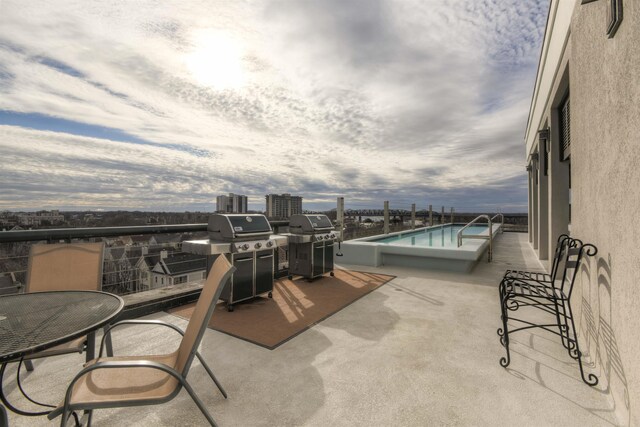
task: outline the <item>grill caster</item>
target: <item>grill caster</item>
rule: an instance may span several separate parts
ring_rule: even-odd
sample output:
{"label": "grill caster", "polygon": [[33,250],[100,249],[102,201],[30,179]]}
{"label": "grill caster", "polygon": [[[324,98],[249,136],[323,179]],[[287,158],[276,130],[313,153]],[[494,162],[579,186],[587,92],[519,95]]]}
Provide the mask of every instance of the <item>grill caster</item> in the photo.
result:
{"label": "grill caster", "polygon": [[293,278],[293,276],[291,275],[289,275],[287,276],[288,280],[292,280]]}
{"label": "grill caster", "polygon": [[331,277],[335,276],[334,272],[332,271],[329,273]]}
{"label": "grill caster", "polygon": [[272,292],[269,292],[268,294],[268,298],[273,298],[273,296]]}
{"label": "grill caster", "polygon": [[234,310],[234,308],[232,304],[228,304],[227,307],[228,312],[233,312]]}

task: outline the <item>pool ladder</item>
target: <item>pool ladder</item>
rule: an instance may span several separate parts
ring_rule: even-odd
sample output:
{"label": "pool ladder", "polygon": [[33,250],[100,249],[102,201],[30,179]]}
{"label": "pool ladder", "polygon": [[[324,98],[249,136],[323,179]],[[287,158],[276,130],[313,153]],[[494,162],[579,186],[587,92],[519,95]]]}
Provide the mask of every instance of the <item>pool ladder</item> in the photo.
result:
{"label": "pool ladder", "polygon": [[[491,218],[487,215],[480,215],[468,223],[457,232],[457,245],[458,247],[462,246],[463,241],[461,240],[464,238],[489,240],[488,263],[492,261],[493,234],[492,221],[499,217],[501,218],[500,227],[501,231],[503,231],[504,219],[504,215],[500,213],[495,215]],[[469,235],[463,235],[463,231],[473,224],[477,222],[482,219],[486,219],[488,223],[488,228],[489,232],[488,235],[481,234]]]}

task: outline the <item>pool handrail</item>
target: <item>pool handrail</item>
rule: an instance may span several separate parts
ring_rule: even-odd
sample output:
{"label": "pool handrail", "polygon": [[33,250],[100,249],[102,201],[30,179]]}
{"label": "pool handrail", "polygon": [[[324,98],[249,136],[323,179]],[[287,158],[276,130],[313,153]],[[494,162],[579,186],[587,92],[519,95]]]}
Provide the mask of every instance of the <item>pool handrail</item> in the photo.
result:
{"label": "pool handrail", "polygon": [[500,217],[501,221],[500,222],[500,230],[502,234],[504,231],[504,216],[502,213],[498,213],[491,218],[492,223],[497,217]]}
{"label": "pool handrail", "polygon": [[[460,229],[457,233],[457,245],[458,247],[462,246],[462,238],[483,239],[489,239],[488,262],[492,261],[492,243],[493,239],[492,220],[488,215],[479,215]],[[469,235],[464,235],[462,234],[464,230],[481,219],[486,219],[488,223],[488,227],[489,231],[488,236],[483,234]]]}

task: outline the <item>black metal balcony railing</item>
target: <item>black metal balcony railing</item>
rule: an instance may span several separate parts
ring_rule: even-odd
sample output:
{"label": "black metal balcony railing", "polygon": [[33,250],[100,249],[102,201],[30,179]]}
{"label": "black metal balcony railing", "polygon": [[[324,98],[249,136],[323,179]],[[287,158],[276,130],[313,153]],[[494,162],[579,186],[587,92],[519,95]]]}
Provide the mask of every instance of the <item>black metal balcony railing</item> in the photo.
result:
{"label": "black metal balcony railing", "polygon": [[[52,229],[0,232],[0,294],[20,292],[24,289],[30,245],[35,242],[105,241],[102,290],[123,295],[141,292],[163,287],[199,281],[205,277],[206,262],[204,257],[186,253],[181,250],[182,241],[191,239],[206,238],[207,224],[181,224],[177,225]],[[277,278],[285,275],[288,268],[287,249],[280,247],[275,268]],[[270,221],[274,232],[278,233],[283,226],[288,226],[288,221]],[[134,241],[130,238],[134,236],[149,236],[148,240],[138,238]]]}
{"label": "black metal balcony railing", "polygon": [[[105,241],[105,258],[103,268],[103,290],[122,295],[137,293],[163,287],[193,282],[203,279],[205,268],[204,258],[188,254],[181,250],[182,241],[206,237],[207,223],[194,224],[77,228],[26,230],[0,232],[0,294],[21,292],[25,284],[30,244],[36,242]],[[347,217],[343,231],[343,240],[382,234],[385,230],[381,221],[355,221],[356,217]],[[276,277],[287,275],[288,265],[287,247],[278,249],[275,267]],[[404,221],[402,216],[391,222],[389,228],[390,233],[411,228],[409,221]],[[286,232],[289,224],[287,220],[272,221],[270,223],[275,233]],[[163,274],[153,271],[159,264],[166,270],[177,270],[179,274]],[[427,222],[427,217],[416,220],[416,227],[424,226]],[[455,214],[454,221],[464,220],[464,214]],[[137,238],[133,236],[148,236],[148,239]],[[200,260],[202,269],[197,268]]]}

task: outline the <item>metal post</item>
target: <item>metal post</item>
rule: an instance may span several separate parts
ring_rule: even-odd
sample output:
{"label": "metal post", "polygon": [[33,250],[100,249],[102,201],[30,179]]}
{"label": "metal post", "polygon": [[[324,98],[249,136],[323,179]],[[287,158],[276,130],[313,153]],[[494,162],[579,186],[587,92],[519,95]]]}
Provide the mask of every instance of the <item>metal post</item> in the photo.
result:
{"label": "metal post", "polygon": [[455,208],[451,207],[451,221],[450,221],[452,225],[454,222],[454,209]]}
{"label": "metal post", "polygon": [[389,203],[388,201],[384,201],[384,220],[383,233],[385,234],[389,234]]}
{"label": "metal post", "polygon": [[343,235],[344,231],[344,197],[338,197],[337,200],[337,209],[336,214],[337,230],[338,230],[340,234],[339,235],[340,241],[344,241]]}
{"label": "metal post", "polygon": [[429,225],[432,226],[433,226],[433,213],[432,206],[430,203],[429,208]]}
{"label": "metal post", "polygon": [[445,218],[445,208],[446,207],[442,206],[441,211],[440,223],[443,224],[444,224]]}
{"label": "metal post", "polygon": [[416,215],[416,204],[412,204],[411,209],[412,207],[411,216],[411,229],[413,230],[415,229]]}

